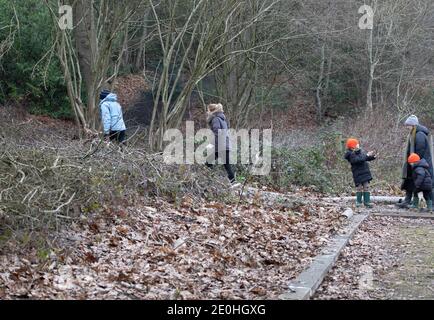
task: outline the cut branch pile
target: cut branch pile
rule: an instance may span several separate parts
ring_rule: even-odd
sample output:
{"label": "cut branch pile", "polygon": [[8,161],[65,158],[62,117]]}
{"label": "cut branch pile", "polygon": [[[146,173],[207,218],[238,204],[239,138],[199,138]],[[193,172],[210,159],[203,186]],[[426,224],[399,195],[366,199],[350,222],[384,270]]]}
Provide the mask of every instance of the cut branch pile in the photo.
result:
{"label": "cut branch pile", "polygon": [[[32,121],[27,121],[21,126],[13,121],[1,126],[0,133],[0,237],[4,234],[14,235],[24,230],[29,233],[56,230],[64,223],[95,212],[103,206],[120,205],[132,205],[142,198],[164,197],[173,203],[187,193],[194,197],[214,198],[223,194],[228,187],[212,175],[219,175],[219,172],[211,172],[206,168],[194,166],[190,168],[183,166],[164,164],[162,154],[150,154],[140,147],[141,136],[133,136],[125,150],[121,150],[115,145],[106,145],[98,138],[89,139],[84,141],[70,140],[64,134],[58,136],[55,131],[43,132],[41,126],[34,126]],[[209,186],[209,179],[216,181],[213,186]],[[224,176],[220,175],[223,182]]]}

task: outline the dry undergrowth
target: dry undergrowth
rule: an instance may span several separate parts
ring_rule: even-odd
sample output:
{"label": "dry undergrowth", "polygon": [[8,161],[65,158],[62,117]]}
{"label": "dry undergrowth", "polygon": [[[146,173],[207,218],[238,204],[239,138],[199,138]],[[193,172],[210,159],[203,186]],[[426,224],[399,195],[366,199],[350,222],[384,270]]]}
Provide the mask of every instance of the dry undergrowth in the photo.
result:
{"label": "dry undergrowth", "polygon": [[224,197],[227,189],[224,177],[218,178],[219,171],[212,172],[200,166],[193,166],[189,169],[185,166],[167,165],[163,162],[162,155],[149,153],[141,145],[141,137],[136,133],[130,136],[128,147],[123,150],[113,144],[107,146],[97,137],[84,140],[73,139],[74,130],[65,126],[41,124],[37,117],[21,118],[16,117],[6,110],[1,110],[0,141],[0,237],[4,239],[16,236],[25,242],[40,235],[44,237],[53,229],[58,230],[62,225],[67,224],[83,215],[88,215],[105,206],[116,205],[133,205],[144,198],[161,197],[174,202],[185,194],[189,194],[196,198],[207,198]]}

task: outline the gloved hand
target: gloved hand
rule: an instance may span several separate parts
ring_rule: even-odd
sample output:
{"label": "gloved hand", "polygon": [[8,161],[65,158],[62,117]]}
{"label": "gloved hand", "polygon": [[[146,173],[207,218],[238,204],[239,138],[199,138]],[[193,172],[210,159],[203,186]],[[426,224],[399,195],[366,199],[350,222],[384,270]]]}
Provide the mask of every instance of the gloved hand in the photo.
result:
{"label": "gloved hand", "polygon": [[378,155],[376,151],[369,151],[367,154],[367,156],[371,156],[375,158],[377,158]]}
{"label": "gloved hand", "polygon": [[110,138],[109,134],[105,134],[103,139],[105,147],[109,147],[110,143]]}

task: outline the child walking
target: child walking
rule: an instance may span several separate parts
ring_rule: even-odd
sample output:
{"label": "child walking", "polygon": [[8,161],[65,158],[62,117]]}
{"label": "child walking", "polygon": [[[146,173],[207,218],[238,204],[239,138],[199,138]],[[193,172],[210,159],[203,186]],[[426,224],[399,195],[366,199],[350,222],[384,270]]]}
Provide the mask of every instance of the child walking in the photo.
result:
{"label": "child walking", "polygon": [[370,161],[375,160],[377,156],[374,152],[366,152],[360,148],[358,140],[353,138],[347,140],[346,146],[348,150],[345,155],[345,159],[351,164],[351,168],[356,189],[356,207],[360,207],[363,203],[368,208],[372,207],[370,201],[369,182],[373,179],[367,162]]}
{"label": "child walking", "polygon": [[432,179],[431,175],[429,171],[429,167],[428,163],[425,159],[421,159],[418,154],[412,153],[408,158],[408,162],[412,167],[412,178],[416,189],[414,195],[413,205],[412,208],[418,208],[419,201],[418,194],[419,192],[423,192],[423,196],[426,202],[428,211],[432,211]]}

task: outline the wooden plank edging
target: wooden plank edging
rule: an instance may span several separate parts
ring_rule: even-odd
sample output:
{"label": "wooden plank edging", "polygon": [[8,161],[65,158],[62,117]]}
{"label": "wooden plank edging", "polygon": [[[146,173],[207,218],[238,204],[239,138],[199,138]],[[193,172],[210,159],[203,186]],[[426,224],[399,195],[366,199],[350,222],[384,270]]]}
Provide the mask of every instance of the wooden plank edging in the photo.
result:
{"label": "wooden plank edging", "polygon": [[323,249],[319,255],[315,257],[309,267],[305,270],[295,279],[289,283],[288,292],[284,293],[279,296],[279,299],[284,300],[306,300],[310,299],[319,287],[327,274],[336,262],[340,254],[361,224],[370,214],[356,214],[351,217],[349,225],[345,227],[342,234],[339,234],[333,237],[330,243]]}

